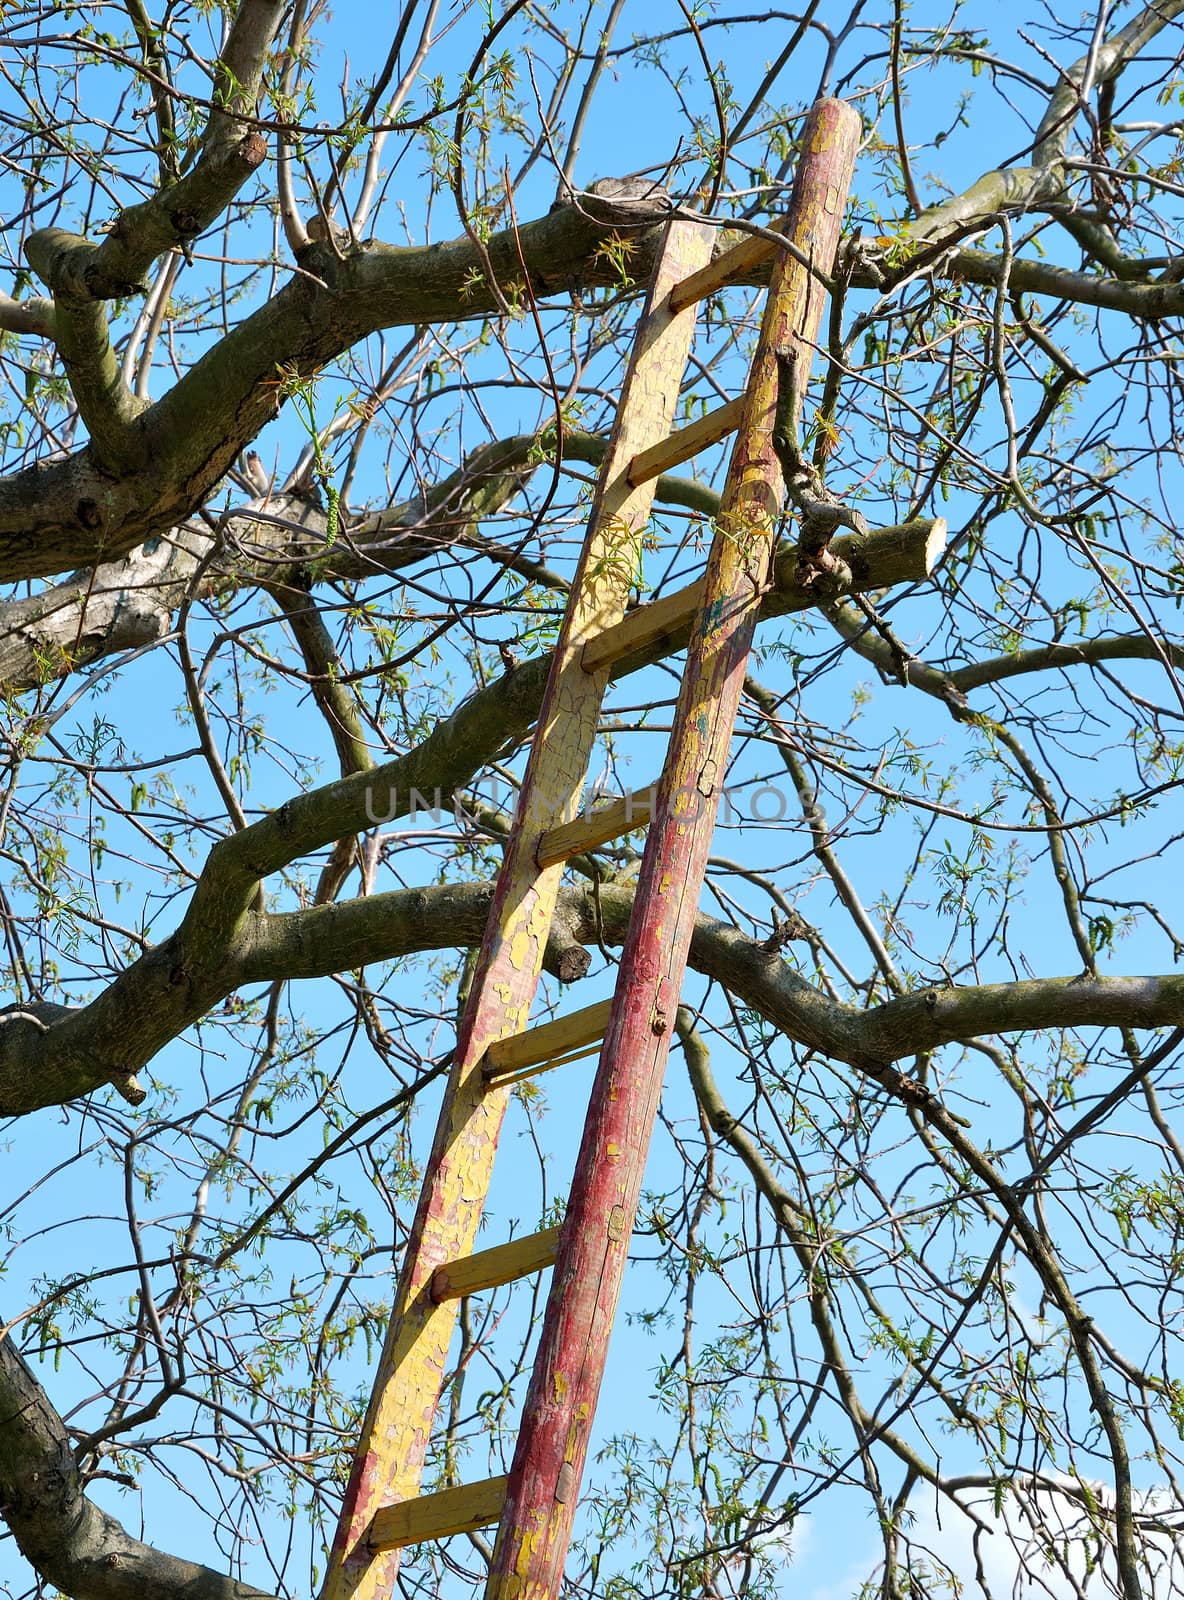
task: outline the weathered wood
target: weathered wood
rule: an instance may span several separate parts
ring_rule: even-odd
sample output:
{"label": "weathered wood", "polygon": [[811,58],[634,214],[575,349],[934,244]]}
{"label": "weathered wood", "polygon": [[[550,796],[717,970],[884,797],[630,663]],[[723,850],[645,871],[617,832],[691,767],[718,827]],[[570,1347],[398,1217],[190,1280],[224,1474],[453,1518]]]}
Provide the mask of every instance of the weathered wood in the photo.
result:
{"label": "weathered wood", "polygon": [[688,628],[701,607],[704,580],[700,579],[688,586],[649,604],[637,607],[613,627],[588,642],[581,659],[585,671],[594,672],[668,635],[674,635]]}
{"label": "weathered wood", "polygon": [[[704,584],[703,607],[693,627],[668,755],[651,821],[629,929],[620,962],[613,1011],[603,1044],[486,1591],[487,1600],[553,1600],[558,1592],[632,1227],[754,627],[768,577],[783,488],[772,441],[779,351],[790,351],[799,393],[804,393],[824,296],[817,279],[784,254],[774,271]],[[827,270],[833,259],[861,126],[859,115],[839,101],[823,100],[810,113],[785,233]]]}
{"label": "weathered wood", "polygon": [[458,1302],[436,1303],[426,1289],[437,1267],[472,1253],[509,1090],[487,1084],[481,1067],[489,1044],[525,1028],[537,984],[562,869],[539,870],[534,857],[542,832],[578,811],[608,673],[585,674],[580,664],[585,643],[623,616],[653,500],[652,485],[633,488],[626,477],[630,461],[670,431],[693,332],[694,310],[669,311],[669,289],[710,258],[714,231],[705,225],[674,222],[666,232],[623,386],[617,417],[594,497],[589,526],[523,780],[517,823],[508,840],[423,1182],[383,1351],[322,1590],[322,1600],[387,1600],[395,1581],[397,1552],[373,1557],[366,1540],[378,1505],[409,1501],[416,1493],[445,1373]]}
{"label": "weathered wood", "polygon": [[380,1507],[373,1516],[367,1539],[368,1550],[375,1553],[395,1551],[414,1543],[445,1538],[460,1533],[474,1531],[497,1522],[504,1502],[508,1480],[504,1475],[439,1491],[397,1504]]}
{"label": "weathered wood", "polygon": [[585,815],[546,831],[539,842],[535,858],[541,867],[549,867],[648,824],[651,817],[654,791],[652,787],[613,800],[592,810]]}
{"label": "weathered wood", "polygon": [[677,310],[704,298],[743,276],[775,254],[777,247],[767,236],[748,235],[705,267],[690,275],[671,291],[671,304]]}
{"label": "weathered wood", "polygon": [[580,1058],[601,1040],[611,1009],[611,1000],[604,1000],[491,1044],[486,1053],[483,1071],[488,1082],[519,1081],[523,1077]]}
{"label": "weathered wood", "polygon": [[629,482],[637,486],[673,469],[736,431],[742,414],[743,397],[728,402],[634,457],[628,469]]}
{"label": "weathered wood", "polygon": [[552,1266],[556,1257],[560,1228],[552,1227],[487,1249],[438,1267],[431,1279],[431,1297],[438,1303],[497,1287]]}

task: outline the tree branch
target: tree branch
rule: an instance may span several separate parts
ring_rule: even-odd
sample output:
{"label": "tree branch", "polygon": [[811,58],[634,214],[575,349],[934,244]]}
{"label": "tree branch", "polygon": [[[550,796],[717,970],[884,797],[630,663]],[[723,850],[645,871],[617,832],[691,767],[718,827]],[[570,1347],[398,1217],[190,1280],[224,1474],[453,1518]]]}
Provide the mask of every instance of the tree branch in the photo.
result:
{"label": "tree branch", "polygon": [[25,246],[27,259],[53,293],[56,343],[79,413],[90,435],[89,449],[99,466],[112,473],[145,465],[132,425],[143,407],[129,389],[110,341],[109,323],[104,306],[87,292],[81,292],[72,280],[76,255],[91,256],[94,247],[58,228],[46,228],[32,235]]}
{"label": "tree branch", "polygon": [[197,159],[188,173],[157,191],[149,200],[121,211],[100,245],[57,229],[45,229],[31,235],[26,248],[27,256],[56,298],[63,294],[76,303],[119,298],[142,291],[144,275],[159,255],[194,239],[213,223],[267,156],[266,141],[258,130],[243,131],[241,117],[255,113],[269,50],[286,9],[286,0],[241,0],[224,48],[214,70],[214,109],[209,115]]}
{"label": "tree branch", "polygon": [[56,334],[56,321],[52,301],[41,296],[25,300],[17,300],[6,294],[0,294],[0,330],[20,334],[26,334],[53,340]]}
{"label": "tree branch", "polygon": [[[200,939],[197,926],[186,926],[134,965],[90,1005],[41,1020],[24,1012],[0,1017],[0,1115],[14,1116],[84,1093],[146,1061],[188,1025],[243,984],[316,977],[443,948],[474,948],[481,940],[492,892],[486,884],[457,884],[404,890],[287,913],[239,917],[229,938]],[[983,1035],[1057,1027],[1157,1028],[1184,1024],[1184,974],[1124,978],[1060,977],[959,988],[926,989],[864,1012],[831,1000],[808,983],[763,942],[701,914],[692,942],[691,966],[722,984],[795,1042],[846,1062],[920,1107],[930,1104],[930,1089],[897,1073],[892,1063]],[[563,890],[548,949],[548,969],[562,974],[573,946],[622,942],[632,906],[633,888],[604,884]],[[198,889],[206,906],[215,898],[208,877]]]}
{"label": "tree branch", "polygon": [[[286,954],[299,964],[310,930],[329,924],[283,922],[253,910],[259,882],[296,859],[409,810],[411,790],[450,797],[505,746],[518,744],[536,717],[551,662],[547,655],[523,663],[463,704],[416,748],[402,757],[294,797],[262,820],[223,839],[211,851],[185,916],[176,932],[129,967],[88,1005],[44,1020],[23,1012],[0,1015],[0,1115],[17,1115],[82,1095],[109,1081],[121,1086],[168,1042],[243,983],[280,974],[258,966],[278,940],[296,943]],[[944,545],[944,524],[924,522],[834,540],[835,569],[828,580],[847,589],[858,583],[874,587],[925,578]],[[817,587],[800,583],[795,552],[789,551],[778,565],[775,586],[761,609],[765,618],[817,605]],[[614,676],[628,675],[680,648],[689,629],[684,626],[616,664]],[[365,953],[349,944],[349,922],[335,924],[339,945],[333,972],[401,953],[387,944]],[[379,903],[373,899],[315,910],[349,914],[349,905]],[[574,940],[559,938],[555,960]]]}
{"label": "tree branch", "polygon": [[1064,161],[1070,131],[1081,106],[1083,94],[1118,77],[1124,69],[1159,32],[1184,11],[1184,0],[1155,0],[1147,5],[1111,39],[1079,60],[1063,74],[1062,82],[1053,93],[1036,133],[1034,157],[1038,165],[1044,166]]}
{"label": "tree branch", "polygon": [[[141,412],[120,448],[140,459],[113,478],[88,446],[60,462],[37,465],[0,482],[0,582],[58,573],[125,555],[150,536],[180,524],[205,501],[243,449],[276,414],[282,402],[275,375],[281,366],[307,377],[372,331],[408,323],[457,320],[458,311],[482,318],[497,306],[487,282],[486,257],[502,285],[520,280],[525,258],[536,297],[570,291],[575,285],[620,285],[620,273],[603,249],[625,227],[644,233],[666,209],[665,195],[654,198],[585,198],[534,223],[494,234],[480,252],[468,237],[427,248],[401,248],[375,243],[341,255],[319,244],[300,257],[305,270],[210,349],[161,400]],[[56,294],[80,303],[103,295],[112,260],[114,233],[99,248],[57,230],[42,230],[40,246],[30,241]],[[137,270],[178,239],[166,228]],[[653,243],[640,250],[636,270],[643,275]],[[119,257],[120,273],[131,259]],[[115,292],[129,291],[122,278]]]}
{"label": "tree branch", "polygon": [[170,632],[172,615],[182,601],[202,540],[184,530],[165,540],[151,540],[119,561],[99,565],[90,576],[84,573],[33,596],[0,603],[0,688],[9,693],[32,689],[62,679],[98,661],[156,643]]}
{"label": "tree branch", "polygon": [[1184,647],[1168,639],[1155,640],[1144,634],[1120,635],[1100,635],[1070,643],[1050,643],[951,669],[946,677],[963,693],[975,688],[1025,674],[1080,665],[1093,665],[1112,660],[1148,660],[1161,662],[1165,656],[1177,667],[1184,669]]}
{"label": "tree branch", "polygon": [[1006,281],[1011,291],[1042,295],[1079,304],[1120,311],[1139,320],[1154,321],[1184,313],[1184,284],[1168,279],[1140,281],[1092,274],[1028,259],[1012,259],[974,249],[957,249],[944,254],[933,266],[938,275],[994,286]]}
{"label": "tree branch", "polygon": [[203,158],[232,150],[240,142],[242,127],[240,118],[256,112],[268,55],[288,6],[288,0],[241,0],[215,69],[215,109],[209,117],[203,140]]}
{"label": "tree branch", "polygon": [[[1184,0],[1154,0],[1111,39],[1087,54],[1063,74],[1061,83],[1052,94],[1036,135],[1031,166],[989,170],[964,192],[926,211],[904,231],[914,242],[939,240],[985,228],[1003,212],[1027,212],[1066,200],[1066,151],[1070,133],[1086,96],[1094,86],[1114,80],[1147,43],[1184,9]],[[1119,253],[1111,236],[1069,212],[1060,219],[1091,250],[1112,266]],[[1013,279],[1017,288],[1028,287]]]}
{"label": "tree branch", "polygon": [[[596,287],[621,288],[620,266],[610,244],[627,235],[632,282],[643,282],[650,267],[667,196],[658,190],[614,196],[590,194],[531,223],[497,232],[479,250],[468,236],[422,249],[373,242],[341,254],[314,244],[299,257],[303,272],[208,351],[163,398],[134,421],[135,447],[145,465],[111,480],[86,448],[62,462],[30,468],[0,483],[0,582],[53,574],[125,554],[151,535],[181,523],[201,504],[281,404],[274,375],[281,364],[308,376],[374,331],[391,326],[484,317],[497,311],[504,286],[519,282],[525,260],[535,299]],[[155,230],[149,255],[135,260],[114,232],[99,248],[51,229],[39,249],[51,284],[78,299],[128,290],[123,273],[138,270],[180,237],[153,212],[143,227]],[[1138,317],[1158,318],[1184,310],[1184,284],[1109,280],[1030,262],[1013,262],[1008,273],[1011,288],[1110,306]],[[1005,270],[1002,260],[976,251],[935,251],[933,270],[994,284]],[[852,282],[883,284],[884,273],[865,264]],[[768,262],[736,280],[754,284],[768,279]],[[983,196],[965,202],[975,216]],[[722,232],[720,251],[735,239]],[[901,269],[901,276],[916,270],[915,261]],[[160,196],[145,204],[160,210]]]}
{"label": "tree branch", "polygon": [[[209,117],[198,159],[188,174],[162,186],[150,200],[121,211],[100,245],[56,227],[39,229],[26,240],[26,257],[53,297],[53,336],[90,440],[85,452],[97,473],[139,475],[152,469],[151,429],[144,433],[133,426],[144,406],[129,389],[110,343],[108,319],[102,302],[143,292],[150,265],[166,250],[184,246],[211,225],[266,156],[266,142],[258,130],[242,134],[240,116],[255,109],[269,46],[285,7],[285,0],[243,0],[215,71],[215,109]],[[88,516],[76,510],[84,526],[98,532],[104,523],[96,494],[96,510]],[[161,148],[162,170],[168,170],[170,153]],[[126,554],[134,545],[122,545],[106,554]],[[48,324],[34,309],[30,316]]]}
{"label": "tree branch", "polygon": [[[462,466],[422,496],[360,519],[328,547],[323,510],[297,495],[273,494],[226,519],[226,542],[233,556],[212,564],[198,592],[205,595],[255,583],[265,589],[292,560],[308,564],[307,575],[313,585],[335,579],[363,579],[397,571],[455,545],[475,550],[538,586],[563,591],[566,582],[541,563],[480,533],[479,520],[504,508],[554,449],[546,435],[522,435],[478,447]],[[190,523],[171,531],[166,538],[149,540],[124,558],[102,564],[34,595],[0,603],[0,688],[10,692],[37,688],[123,651],[145,648],[166,636],[209,535],[206,529]],[[719,496],[705,484],[666,475],[655,486],[658,500],[712,514]],[[600,436],[571,432],[563,436],[563,458],[598,463],[607,445]]]}
{"label": "tree branch", "polygon": [[0,1337],[0,1510],[20,1550],[42,1579],[76,1600],[208,1600],[269,1600],[265,1593],[205,1567],[165,1553],[129,1535],[122,1525],[87,1498],[64,1424],[8,1335]]}

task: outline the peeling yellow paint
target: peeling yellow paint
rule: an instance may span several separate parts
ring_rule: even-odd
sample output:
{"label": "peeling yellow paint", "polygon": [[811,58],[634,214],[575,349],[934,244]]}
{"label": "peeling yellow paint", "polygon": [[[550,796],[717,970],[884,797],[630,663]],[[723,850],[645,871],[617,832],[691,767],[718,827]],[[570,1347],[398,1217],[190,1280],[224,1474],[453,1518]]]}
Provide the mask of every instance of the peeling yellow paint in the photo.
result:
{"label": "peeling yellow paint", "polygon": [[524,1579],[528,1575],[530,1558],[534,1550],[540,1542],[545,1530],[541,1528],[535,1532],[527,1531],[523,1532],[515,1565],[515,1571],[518,1579]]}
{"label": "peeling yellow paint", "polygon": [[578,1446],[581,1433],[584,1429],[589,1417],[590,1407],[582,1401],[575,1409],[569,1427],[564,1449],[564,1459],[574,1461]]}

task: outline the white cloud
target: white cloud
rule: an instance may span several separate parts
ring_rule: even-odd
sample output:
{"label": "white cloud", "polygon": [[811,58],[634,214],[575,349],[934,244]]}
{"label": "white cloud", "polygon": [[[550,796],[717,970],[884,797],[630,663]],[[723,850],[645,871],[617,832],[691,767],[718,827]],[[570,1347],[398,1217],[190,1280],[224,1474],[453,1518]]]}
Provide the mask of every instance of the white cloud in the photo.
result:
{"label": "white cloud", "polygon": [[[962,1588],[964,1598],[981,1594],[980,1581],[993,1600],[1080,1600],[1103,1600],[1115,1593],[1113,1557],[1106,1553],[1101,1560],[1087,1510],[1075,1485],[1066,1478],[1064,1490],[1023,1488],[1004,1497],[999,1516],[989,1493],[966,1500],[974,1516],[952,1507],[949,1501],[919,1505],[904,1546],[911,1563],[928,1566],[933,1577],[944,1568]],[[807,1600],[853,1600],[876,1574],[882,1557],[880,1542],[868,1522],[833,1524],[825,1513],[801,1520],[794,1531],[794,1554],[781,1586],[782,1593]],[[1152,1539],[1154,1570],[1143,1578],[1147,1600],[1162,1600],[1184,1593],[1184,1510],[1165,1488],[1144,1496],[1141,1511],[1163,1519]],[[1113,1491],[1098,1483],[1089,1488],[1101,1510],[1113,1504]],[[1055,1560],[1049,1561],[1049,1538],[1054,1544]],[[1044,1527],[1033,1532],[1037,1519]]]}

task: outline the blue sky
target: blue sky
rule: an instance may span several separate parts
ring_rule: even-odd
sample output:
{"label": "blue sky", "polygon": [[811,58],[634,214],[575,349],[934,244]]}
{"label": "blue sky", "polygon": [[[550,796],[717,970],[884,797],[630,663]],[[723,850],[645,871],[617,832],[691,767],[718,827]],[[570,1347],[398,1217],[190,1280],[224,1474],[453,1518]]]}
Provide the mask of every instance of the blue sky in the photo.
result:
{"label": "blue sky", "polygon": [[[77,1269],[78,1263],[127,1257],[126,1223],[121,1213],[123,1176],[113,1151],[105,1167],[78,1162],[38,1190],[33,1209],[42,1231],[8,1262],[8,1306],[20,1305],[38,1274]],[[542,1102],[518,1110],[507,1131],[486,1240],[531,1228],[561,1189],[577,1134],[585,1066],[565,1069],[575,1081],[547,1082]],[[588,124],[577,173],[580,182],[666,163],[676,96],[627,70],[608,86]],[[193,745],[174,675],[149,657],[126,668],[108,696],[87,701],[63,719],[58,731],[67,739],[87,736],[94,720],[111,717],[127,747],[124,757],[164,746],[175,753]],[[956,75],[931,73],[926,67],[910,75],[908,119],[929,128],[940,115],[954,124],[939,156],[943,178],[956,186],[976,176],[984,162],[1010,155],[1023,146],[1023,118],[991,108],[985,79],[962,78],[976,96],[971,116],[959,123],[954,116]],[[659,1269],[645,1260],[657,1252],[640,1240],[624,1299],[597,1429],[598,1442],[635,1425],[638,1392],[648,1393],[659,1357],[668,1357],[677,1331],[630,1322],[628,1313],[651,1310],[665,1289]],[[876,1531],[824,1507],[795,1532],[784,1591],[838,1600],[864,1572]],[[245,803],[249,808],[270,808],[319,774],[296,767],[282,751],[297,743],[321,758],[320,777],[332,773],[332,750],[309,735],[308,703],[293,685],[271,685],[265,697],[266,727]],[[812,706],[812,714],[840,726],[857,714],[861,727],[879,718],[886,746],[902,751],[896,719],[905,715],[892,691],[855,664]],[[96,1137],[115,1132],[86,1116],[40,1114],[33,1139],[17,1127],[9,1157],[9,1171],[32,1175],[53,1159],[65,1161]],[[168,1528],[169,1547],[218,1563],[217,1546],[181,1494],[152,1478],[143,1491],[143,1525],[151,1537]],[[159,1076],[185,1083],[204,1073],[216,1096],[228,1094],[237,1059],[221,1060],[222,1041],[217,1024],[169,1048]],[[716,853],[764,868],[776,852],[788,873],[806,849],[800,833],[791,838],[750,824],[720,831]],[[880,882],[885,854],[906,850],[911,824],[902,818],[884,831],[850,840],[844,858],[859,885],[871,896]],[[722,33],[708,33],[713,57],[726,56],[737,99],[742,103],[764,71],[766,34],[745,31],[742,48],[732,48]],[[922,751],[956,749],[960,738],[941,709],[909,702],[907,727],[901,721],[900,738]],[[176,1171],[149,1202],[159,1223],[189,1206],[201,1149],[178,1152]],[[499,432],[535,425],[545,406],[538,393],[489,390],[490,425]],[[1074,955],[1060,920],[1046,915],[1038,895],[1026,903],[1050,973],[1074,970]],[[299,990],[296,1007],[318,1026],[344,1024],[351,1007],[329,983]],[[1168,964],[1154,931],[1116,949],[1111,970],[1139,971]],[[303,438],[290,410],[259,441],[260,455],[290,466]],[[368,70],[371,45],[365,11],[344,9],[338,21],[357,71]],[[672,1058],[665,1111],[676,1128],[693,1126],[693,1114],[681,1059]],[[166,762],[168,779],[179,788],[193,783],[198,810],[217,811],[198,761]],[[47,1374],[55,1399],[81,1402],[93,1392],[92,1376],[83,1367]],[[261,1142],[258,1154],[272,1166],[296,1165],[316,1134],[297,1126],[289,1143],[269,1152]],[[722,1040],[715,1040],[715,1070],[729,1093],[742,1096],[741,1059]],[[133,923],[163,888],[148,871],[137,874],[123,913]],[[442,46],[434,69],[453,75],[467,62],[471,41],[462,27]],[[518,205],[543,210],[551,202],[555,176],[541,162]],[[407,846],[397,870],[406,882],[431,881],[437,863],[424,852]],[[920,604],[900,608],[898,626],[909,643],[924,641],[931,618]],[[334,1177],[344,1203],[375,1199],[362,1162],[346,1178]],[[616,741],[632,781],[652,775],[652,749],[627,763],[639,741],[622,734]],[[110,1485],[96,1486],[95,1496],[135,1527],[136,1499]],[[650,1180],[656,1191],[667,1183],[667,1164],[674,1160],[670,1134],[659,1132]],[[349,1065],[349,1095],[375,1095],[367,1056]],[[621,38],[632,28],[652,25],[655,7],[637,0],[622,15]],[[328,421],[336,393],[349,393],[350,381],[327,382],[317,391],[318,422]],[[417,184],[406,182],[410,238],[420,241],[429,219],[414,200]],[[617,704],[636,705],[660,679],[657,673],[629,681]],[[722,1284],[702,1288],[708,1306],[715,1304],[724,1327],[735,1311]],[[415,1036],[425,1056],[447,1049],[448,1023]],[[1085,795],[1095,774],[1088,752],[1067,761]],[[455,228],[445,198],[436,202],[432,237],[447,237]],[[768,757],[743,756],[736,779],[767,777]],[[501,382],[505,361],[496,350],[474,363],[475,370]],[[992,27],[1006,36],[1020,12],[1007,7],[992,9]],[[947,1525],[931,1530],[947,1549],[962,1549],[965,1534]],[[915,922],[920,935],[942,921],[937,907],[916,908]],[[426,160],[419,144],[409,143],[403,169],[416,177]],[[264,1585],[274,1580],[261,1556],[248,1560],[249,1576]],[[382,498],[379,472],[358,484],[358,498]],[[690,44],[679,47],[698,94],[704,88],[693,76],[702,71]],[[562,530],[554,540],[557,561],[571,554],[574,529]],[[406,969],[409,998],[426,991],[421,969]],[[579,993],[579,1004],[598,997],[608,981],[604,973]],[[222,623],[211,619],[196,625],[201,644],[213,641]],[[79,1184],[86,1184],[91,1222],[76,1219]],[[1049,555],[1052,576],[1061,586],[1072,587],[1068,568]],[[849,932],[837,935],[839,955],[853,960],[858,952]],[[300,1115],[299,1089],[277,1110],[295,1121]],[[774,654],[761,664],[774,680],[790,669]],[[158,935],[177,919],[185,895],[159,920]],[[538,1175],[538,1148],[552,1160],[545,1190]],[[811,916],[827,895],[821,888],[802,900]],[[791,649],[805,622],[786,626],[781,637]],[[997,1549],[989,1559],[1001,1580],[1011,1573]],[[1153,859],[1135,878],[1135,884],[1155,884]],[[432,1113],[425,1101],[416,1132],[421,1142]],[[277,1250],[276,1280],[286,1276],[286,1251]],[[138,774],[110,780],[129,794]],[[133,848],[128,829],[112,844]],[[384,1226],[382,1200],[377,1201],[376,1230]],[[1003,547],[1015,530],[1004,527],[998,536]],[[920,175],[924,194],[941,193]],[[968,767],[964,780],[973,794],[974,778]],[[176,1458],[186,1469],[192,1464],[179,1449]],[[1110,781],[1096,774],[1100,792]]]}

